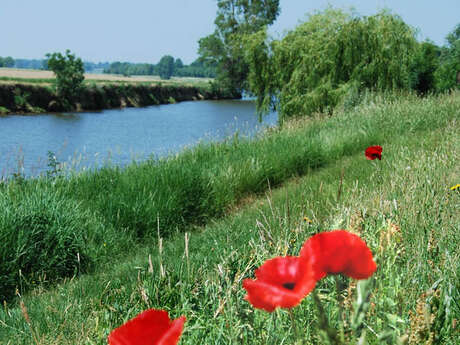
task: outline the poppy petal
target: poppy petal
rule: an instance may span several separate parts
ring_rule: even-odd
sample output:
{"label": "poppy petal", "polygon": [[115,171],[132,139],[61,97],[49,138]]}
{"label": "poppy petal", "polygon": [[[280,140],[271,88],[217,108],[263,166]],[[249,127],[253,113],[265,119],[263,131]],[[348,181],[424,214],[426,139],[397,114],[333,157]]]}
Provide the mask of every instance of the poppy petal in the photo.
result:
{"label": "poppy petal", "polygon": [[271,312],[278,307],[287,308],[291,308],[299,304],[304,297],[313,289],[316,283],[310,261],[292,256],[278,257],[268,260],[255,271],[256,279],[244,279],[243,286],[247,292],[246,299],[255,307]]}
{"label": "poppy petal", "polygon": [[376,269],[376,265],[373,259],[371,251],[360,237],[345,230],[336,230],[317,234],[308,239],[304,244],[299,255],[310,259],[315,273],[315,279],[319,280],[323,278],[328,274],[337,274],[341,273],[355,279],[366,279],[372,275]]}
{"label": "poppy petal", "polygon": [[245,279],[243,282],[243,286],[249,294],[244,298],[256,308],[262,309],[270,312],[274,311],[277,307],[286,308],[290,308],[294,307],[300,303],[304,296],[268,283],[262,281],[249,279]]}
{"label": "poppy petal", "polygon": [[365,153],[366,159],[371,160],[373,160],[377,158],[380,160],[381,160],[382,147],[378,145],[374,145],[376,146],[371,146],[367,148],[366,147]]}
{"label": "poppy petal", "polygon": [[173,321],[171,321],[166,311],[162,310],[149,309],[141,313],[121,326],[113,330],[110,334],[108,338],[109,345],[176,345],[182,332],[182,331],[185,320],[185,317],[183,316]]}

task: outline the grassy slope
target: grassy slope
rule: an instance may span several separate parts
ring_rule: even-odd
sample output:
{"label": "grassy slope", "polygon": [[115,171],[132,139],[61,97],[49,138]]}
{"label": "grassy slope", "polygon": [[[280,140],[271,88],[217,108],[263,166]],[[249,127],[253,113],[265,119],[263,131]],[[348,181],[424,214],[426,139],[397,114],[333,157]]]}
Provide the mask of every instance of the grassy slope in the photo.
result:
{"label": "grassy slope", "polygon": [[[379,333],[390,327],[391,321],[402,333],[410,331],[409,311],[415,312],[416,302],[437,281],[437,292],[427,297],[431,304],[438,304],[438,315],[432,326],[443,339],[442,343],[455,343],[451,320],[459,314],[458,306],[452,300],[459,299],[458,282],[458,256],[456,235],[459,225],[458,215],[459,195],[449,191],[449,186],[458,183],[459,174],[456,160],[459,144],[458,113],[451,113],[459,101],[457,96],[396,102],[389,105],[363,107],[353,114],[334,120],[321,120],[307,125],[317,136],[329,158],[323,167],[312,171],[306,165],[300,173],[307,173],[307,177],[297,178],[259,199],[253,198],[241,211],[191,232],[187,256],[184,252],[184,234],[169,234],[159,255],[158,241],[141,243],[122,259],[118,259],[91,275],[84,275],[47,291],[38,288],[23,299],[28,308],[35,334],[43,344],[103,344],[110,330],[147,307],[166,308],[175,316],[185,314],[188,318],[182,344],[273,343],[292,343],[288,315],[283,311],[272,314],[255,311],[244,301],[241,280],[252,275],[253,270],[265,260],[276,255],[297,254],[303,241],[314,232],[340,227],[351,228],[361,233],[377,256],[379,269],[375,277],[376,287],[372,300],[370,328]],[[0,314],[0,340],[15,343],[33,343],[31,333],[18,308],[7,306]],[[295,312],[306,337],[313,343],[317,335],[311,299],[307,298]],[[384,159],[380,162],[364,161],[362,146],[372,142],[384,144]],[[281,151],[277,149],[270,152],[282,161],[289,152],[300,159],[299,144],[295,143]],[[331,281],[325,280],[317,286],[325,300],[333,294]],[[224,180],[225,171],[237,175],[237,162],[215,175],[226,184],[239,179]],[[336,201],[339,176],[344,170],[342,199]],[[285,128],[285,133],[305,135],[304,127]],[[358,140],[360,131],[370,131],[378,126],[368,138]],[[336,311],[333,302],[328,300],[327,306],[332,316]],[[153,274],[148,271],[148,254],[152,256]],[[344,120],[353,121],[356,116],[360,121],[347,128]],[[265,165],[255,162],[246,167],[240,160],[246,170]],[[310,226],[302,221],[304,214],[314,221]],[[399,126],[390,134],[390,123],[402,124],[406,127]],[[369,342],[378,343],[369,330]],[[167,273],[161,275],[160,262]],[[306,142],[315,139],[307,136]]]}

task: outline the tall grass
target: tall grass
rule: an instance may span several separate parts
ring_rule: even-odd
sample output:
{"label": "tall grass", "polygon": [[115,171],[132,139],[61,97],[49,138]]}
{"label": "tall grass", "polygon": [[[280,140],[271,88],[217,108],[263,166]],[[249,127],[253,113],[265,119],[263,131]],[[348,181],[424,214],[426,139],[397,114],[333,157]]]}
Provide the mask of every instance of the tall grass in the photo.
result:
{"label": "tall grass", "polygon": [[59,278],[76,274],[80,271],[86,271],[93,262],[95,254],[91,252],[93,247],[86,244],[89,242],[98,245],[102,244],[106,230],[104,224],[88,209],[84,209],[80,205],[53,188],[51,184],[28,184],[24,186],[13,182],[2,194],[0,201],[0,208],[2,212],[0,219],[0,258],[0,300],[6,300],[16,292],[19,294],[40,282],[44,285]]}
{"label": "tall grass", "polygon": [[[458,93],[449,96],[433,97],[422,99],[411,96],[384,99],[370,98],[363,105],[350,112],[344,112],[332,118],[322,118],[301,123],[279,130],[275,129],[254,140],[236,137],[223,143],[203,144],[177,155],[156,161],[152,160],[125,168],[107,167],[97,171],[77,173],[67,178],[12,181],[0,189],[0,201],[8,205],[10,196],[14,193],[17,204],[28,204],[29,190],[36,190],[54,200],[54,194],[65,200],[65,205],[76,205],[72,211],[62,211],[62,218],[73,217],[84,220],[87,214],[93,214],[96,224],[105,231],[96,231],[87,226],[75,226],[76,238],[85,239],[85,253],[89,253],[87,259],[91,263],[108,261],[107,243],[111,244],[110,258],[123,254],[123,248],[129,247],[133,242],[157,240],[158,235],[166,237],[191,225],[201,225],[216,217],[220,217],[248,196],[278,185],[291,177],[304,175],[310,171],[334,162],[338,159],[363,151],[367,145],[387,142],[401,135],[408,135],[444,127],[459,115],[460,99]],[[43,225],[39,218],[31,217],[31,227],[39,226],[45,234],[56,226],[57,219]],[[44,267],[51,267],[51,263],[60,258],[44,247],[41,253]],[[16,274],[21,268],[20,261],[11,259],[14,264],[9,265],[6,275],[19,278]],[[8,283],[0,283],[3,296],[14,296],[13,280]],[[35,251],[26,250],[19,255],[27,258],[27,263],[35,260]],[[68,276],[76,268],[75,261],[70,268],[51,277]],[[2,253],[10,252],[10,242],[0,243]],[[5,207],[0,211],[6,215],[12,207]],[[53,208],[54,202],[42,206]],[[8,231],[1,229],[3,237]],[[21,285],[18,278],[14,285]],[[101,245],[106,238],[106,247]],[[42,274],[49,274],[44,268]]]}
{"label": "tall grass", "polygon": [[[253,275],[254,269],[270,258],[279,255],[297,255],[304,241],[315,232],[344,227],[366,239],[377,261],[378,269],[372,279],[373,291],[366,320],[367,340],[369,344],[396,344],[397,338],[406,337],[410,344],[457,344],[458,336],[454,321],[460,315],[458,278],[459,264],[458,241],[459,219],[458,214],[459,194],[448,189],[460,179],[457,160],[459,152],[458,95],[422,100],[396,100],[387,105],[375,104],[357,109],[353,115],[361,117],[361,127],[379,117],[383,135],[375,140],[384,147],[382,161],[366,161],[361,147],[345,149],[334,140],[346,144],[337,126],[350,135],[362,129],[350,114],[344,114],[356,128],[347,132],[345,123],[335,119],[313,120],[306,124],[298,123],[257,141],[253,145],[267,144],[278,136],[294,136],[314,128],[324,143],[323,151],[336,147],[335,158],[315,169],[309,168],[305,176],[295,178],[277,188],[272,187],[258,197],[252,195],[240,211],[202,227],[184,226],[187,236],[160,227],[159,237],[169,236],[155,241],[145,238],[122,257],[105,264],[101,263],[99,271],[59,285],[47,292],[39,288],[22,299],[28,309],[31,323],[25,322],[19,307],[6,303],[0,313],[0,342],[33,344],[31,330],[41,344],[105,344],[109,332],[139,312],[151,307],[165,309],[174,317],[185,314],[188,320],[180,344],[293,344],[295,340],[288,313],[280,309],[272,314],[253,309],[243,298],[245,294],[240,281]],[[311,297],[307,297],[294,311],[297,325],[308,343],[321,343]],[[338,309],[334,301],[335,285],[333,280],[325,279],[316,288],[332,320],[337,320]],[[357,285],[345,278],[341,280],[348,288],[342,290],[345,315],[351,313]],[[244,142],[222,144],[229,158]],[[169,165],[187,155],[197,158],[204,148],[199,148],[195,153],[168,159]],[[385,123],[401,124],[391,133],[385,132]],[[425,122],[431,111],[437,116],[432,127]],[[287,160],[279,151],[272,151],[272,155]],[[222,171],[234,171],[236,165],[229,165]],[[287,146],[292,155],[296,153],[296,146]],[[101,172],[109,182],[109,169]],[[211,160],[202,166],[208,169],[213,166]],[[313,220],[311,224],[304,221],[304,215]],[[332,132],[330,137],[323,131],[325,127]],[[234,180],[228,178],[219,187]],[[146,170],[153,163],[142,165]],[[338,196],[339,185],[343,192]]]}

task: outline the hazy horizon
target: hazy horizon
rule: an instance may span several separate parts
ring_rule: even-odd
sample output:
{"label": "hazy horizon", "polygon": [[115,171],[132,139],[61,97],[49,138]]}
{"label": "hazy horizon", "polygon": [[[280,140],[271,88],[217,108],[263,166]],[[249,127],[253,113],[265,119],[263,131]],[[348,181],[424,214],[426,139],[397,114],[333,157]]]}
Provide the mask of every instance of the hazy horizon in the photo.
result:
{"label": "hazy horizon", "polygon": [[[171,55],[182,60],[185,64],[189,64],[197,58],[198,40],[214,31],[214,21],[217,8],[215,0],[169,0],[155,3],[147,0],[132,0],[125,6],[105,0],[95,1],[85,0],[75,1],[43,0],[39,2],[30,0],[17,0],[10,2],[5,2],[0,10],[0,31],[5,33],[0,46],[0,56],[11,56],[16,59],[43,59],[46,53],[69,49],[84,61],[97,63],[118,61],[136,63],[157,63],[163,55]],[[445,37],[459,22],[460,0],[421,1],[373,0],[345,0],[308,2],[303,0],[280,0],[281,13],[269,30],[272,36],[279,37],[287,30],[292,29],[309,13],[323,9],[329,4],[335,7],[347,9],[353,7],[360,15],[372,15],[384,7],[401,16],[406,23],[420,30],[419,40],[429,39],[438,45],[445,45]]]}

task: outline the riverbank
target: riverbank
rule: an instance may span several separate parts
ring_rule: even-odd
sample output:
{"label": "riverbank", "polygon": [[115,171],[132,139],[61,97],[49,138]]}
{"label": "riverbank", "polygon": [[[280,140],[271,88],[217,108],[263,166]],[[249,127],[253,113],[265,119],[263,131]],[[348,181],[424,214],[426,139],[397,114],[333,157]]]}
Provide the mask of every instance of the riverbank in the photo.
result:
{"label": "riverbank", "polygon": [[[297,255],[304,241],[312,234],[335,228],[345,228],[358,233],[366,240],[377,260],[378,269],[372,280],[374,286],[367,323],[373,326],[366,339],[369,344],[381,344],[380,336],[410,336],[414,343],[423,343],[432,333],[439,343],[455,344],[455,331],[452,327],[457,309],[451,301],[458,299],[456,276],[459,267],[456,205],[460,194],[448,188],[458,182],[458,127],[460,96],[459,92],[444,96],[375,98],[351,111],[338,111],[336,116],[287,122],[282,129],[274,129],[254,140],[233,139],[223,143],[206,144],[166,159],[131,165],[125,169],[111,168],[77,174],[67,179],[56,177],[14,181],[0,186],[0,217],[4,240],[0,252],[6,266],[1,268],[3,288],[11,297],[18,288],[17,300],[5,303],[0,313],[0,342],[54,344],[102,344],[111,330],[147,308],[167,309],[174,318],[186,314],[187,321],[181,342],[185,344],[295,343],[290,316],[282,310],[271,314],[255,310],[245,301],[241,281],[253,275],[254,270],[267,259],[282,255]],[[321,343],[310,296],[293,310],[297,324],[308,343]],[[340,312],[334,300],[335,282],[326,278],[316,286],[329,316]],[[372,144],[383,145],[382,161],[366,161],[363,149]],[[351,314],[356,285],[352,283],[351,287],[342,291],[346,301],[343,312]],[[19,300],[28,308],[27,322],[20,311]],[[56,285],[50,284],[56,277],[72,277]],[[10,248],[22,248],[19,253]]]}
{"label": "riverbank", "polygon": [[[141,82],[136,83],[124,82],[113,83],[101,82],[85,82],[75,102],[75,111],[91,111],[127,107],[141,107],[153,105],[173,103],[182,101],[210,99],[239,99],[241,95],[228,92],[209,83],[202,83],[195,85],[183,85],[177,84]],[[38,84],[14,81],[0,83],[0,115],[19,113],[26,114],[50,112],[61,112],[69,110],[63,108],[53,87],[48,83]]]}

